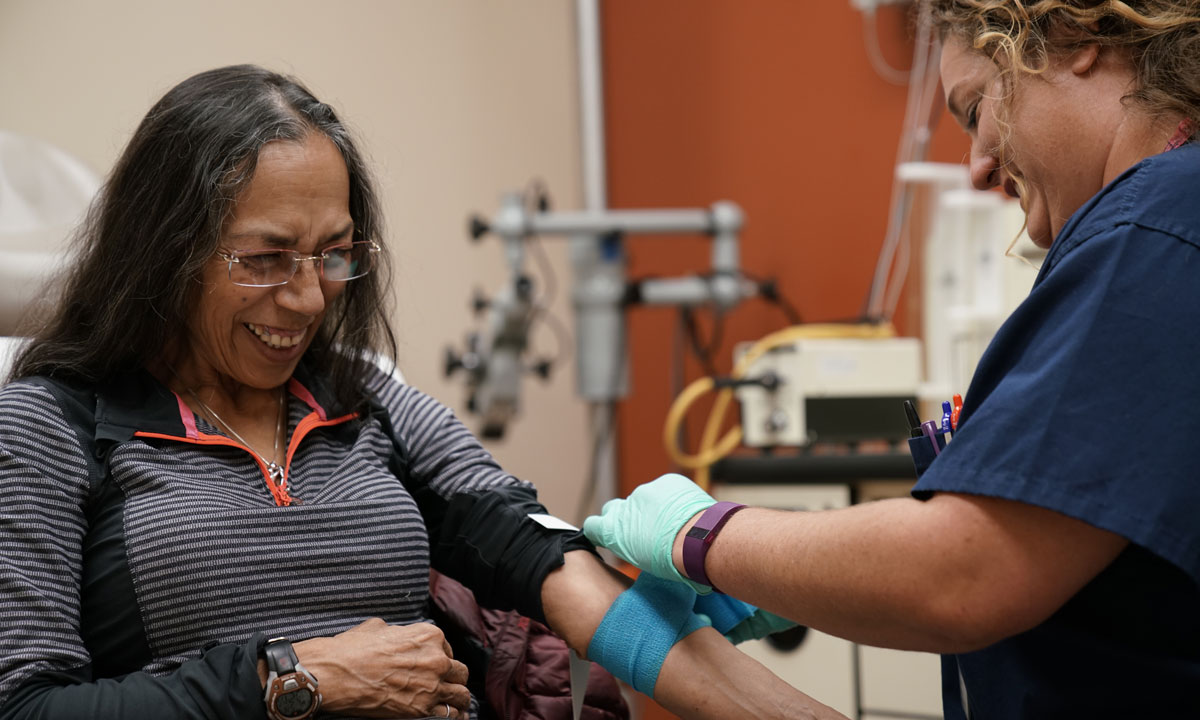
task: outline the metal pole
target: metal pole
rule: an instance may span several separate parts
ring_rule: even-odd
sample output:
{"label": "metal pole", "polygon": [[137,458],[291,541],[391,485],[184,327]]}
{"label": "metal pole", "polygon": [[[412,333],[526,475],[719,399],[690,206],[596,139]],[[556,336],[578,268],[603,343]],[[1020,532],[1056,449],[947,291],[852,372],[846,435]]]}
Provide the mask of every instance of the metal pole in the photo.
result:
{"label": "metal pole", "polygon": [[582,160],[584,207],[589,210],[606,210],[606,172],[603,115],[603,92],[601,66],[599,0],[576,0],[576,14],[578,41]]}
{"label": "metal pole", "polygon": [[[585,210],[599,211],[606,209],[606,173],[603,118],[599,6],[599,0],[576,0],[576,16],[578,39],[583,191]],[[595,479],[594,487],[584,489],[592,494],[590,505],[591,511],[596,512],[603,503],[617,495],[616,442],[616,409],[615,400],[592,402],[590,413],[593,443],[599,443],[594,449],[592,475]],[[623,356],[616,361],[623,362]]]}

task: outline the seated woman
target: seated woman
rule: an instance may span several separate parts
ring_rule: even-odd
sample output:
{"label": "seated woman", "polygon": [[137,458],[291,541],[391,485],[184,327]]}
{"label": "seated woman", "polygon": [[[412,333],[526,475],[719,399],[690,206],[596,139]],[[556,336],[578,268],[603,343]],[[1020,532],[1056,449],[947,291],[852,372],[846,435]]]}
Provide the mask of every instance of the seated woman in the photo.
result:
{"label": "seated woman", "polygon": [[[0,718],[304,718],[317,713],[377,717],[475,717],[464,666],[453,659],[442,634],[426,617],[430,566],[464,582],[485,605],[507,608],[544,620],[582,654],[626,582],[599,562],[581,535],[542,527],[529,513],[544,512],[531,486],[505,473],[445,407],[411,387],[398,384],[365,358],[396,349],[385,311],[390,269],[377,197],[361,155],[334,112],[294,80],[248,65],[202,72],[169,91],[143,119],[79,234],[79,248],[55,310],[20,354],[0,408]],[[709,627],[685,635],[666,657],[653,690],[659,702],[687,717],[810,717],[829,713],[740,653]]]}

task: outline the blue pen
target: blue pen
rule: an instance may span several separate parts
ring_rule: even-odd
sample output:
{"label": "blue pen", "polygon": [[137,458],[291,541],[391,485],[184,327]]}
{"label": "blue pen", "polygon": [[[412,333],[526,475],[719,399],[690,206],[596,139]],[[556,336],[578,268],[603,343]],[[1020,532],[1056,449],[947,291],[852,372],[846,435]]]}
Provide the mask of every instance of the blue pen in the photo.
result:
{"label": "blue pen", "polygon": [[943,412],[941,422],[941,431],[944,433],[949,433],[952,429],[951,421],[952,417],[952,406],[950,401],[942,401],[942,408]]}
{"label": "blue pen", "polygon": [[922,423],[922,430],[924,435],[929,438],[932,445],[935,456],[940,455],[940,447],[937,439],[938,427],[936,421],[930,420]]}

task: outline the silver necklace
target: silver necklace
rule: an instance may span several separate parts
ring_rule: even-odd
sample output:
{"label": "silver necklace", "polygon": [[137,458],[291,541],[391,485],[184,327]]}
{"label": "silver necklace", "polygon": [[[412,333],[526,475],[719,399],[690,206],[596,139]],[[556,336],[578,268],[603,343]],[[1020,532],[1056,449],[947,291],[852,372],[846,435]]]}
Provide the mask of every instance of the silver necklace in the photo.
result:
{"label": "silver necklace", "polygon": [[[259,453],[211,408],[201,400],[189,386],[188,391],[204,413],[212,418],[221,429],[232,436],[259,458],[266,467],[272,481],[286,492],[283,468],[277,464],[273,458],[269,460]],[[284,421],[284,404],[285,392],[281,388],[273,456],[278,458],[279,444],[279,438]]]}

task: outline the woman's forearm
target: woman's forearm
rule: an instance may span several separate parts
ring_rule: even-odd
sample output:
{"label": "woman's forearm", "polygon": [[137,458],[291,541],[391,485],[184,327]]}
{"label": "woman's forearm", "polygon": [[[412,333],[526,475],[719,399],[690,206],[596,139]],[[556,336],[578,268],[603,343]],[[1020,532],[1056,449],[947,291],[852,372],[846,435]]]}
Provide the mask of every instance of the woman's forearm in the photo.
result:
{"label": "woman's forearm", "polygon": [[541,591],[543,608],[549,626],[581,656],[585,656],[592,637],[612,602],[631,584],[628,578],[606,565],[589,552],[575,551],[564,554],[564,564],[547,575]]}
{"label": "woman's forearm", "polygon": [[[655,700],[683,718],[723,720],[733,717],[754,717],[787,719],[806,718],[842,718],[840,714],[818,703],[784,682],[756,661],[742,653],[712,628],[704,628],[685,637],[668,653],[655,686]],[[565,564],[548,575],[542,590],[543,606],[549,625],[581,655],[585,655],[592,636],[615,599],[629,584],[629,580],[586,552],[570,552],[565,555]]]}
{"label": "woman's forearm", "polygon": [[781,720],[845,719],[842,714],[818,702],[785,682],[756,660],[738,650],[723,636],[711,628],[704,628],[688,635],[673,648],[662,668],[655,691],[655,701],[683,718],[723,719],[734,718],[777,718]]}

